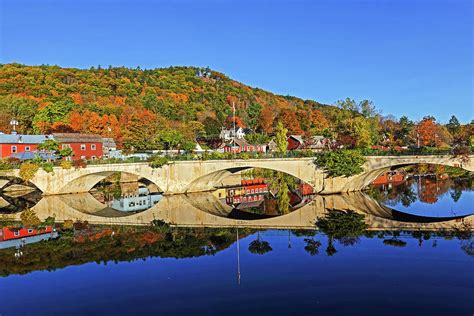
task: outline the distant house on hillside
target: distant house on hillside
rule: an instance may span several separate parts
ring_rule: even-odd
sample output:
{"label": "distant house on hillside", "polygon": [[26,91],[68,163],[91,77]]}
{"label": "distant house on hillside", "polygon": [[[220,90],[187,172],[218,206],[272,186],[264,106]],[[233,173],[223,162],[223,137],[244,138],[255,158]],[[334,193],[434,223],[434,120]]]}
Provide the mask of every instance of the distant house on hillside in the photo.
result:
{"label": "distant house on hillside", "polygon": [[53,133],[54,140],[61,144],[60,145],[61,149],[71,148],[73,152],[72,160],[77,160],[81,159],[92,160],[99,159],[103,157],[103,140],[101,136],[92,134],[68,133]]}
{"label": "distant house on hillside", "polygon": [[267,151],[270,152],[275,152],[277,149],[277,145],[273,138],[266,146]]}
{"label": "distant house on hillside", "polygon": [[224,152],[236,153],[245,152],[260,152],[264,153],[266,150],[266,145],[254,145],[249,143],[244,139],[238,139],[238,138],[229,142],[224,145]]}
{"label": "distant house on hillside", "polygon": [[102,138],[103,154],[104,157],[109,158],[110,158],[110,152],[115,151],[117,150],[117,146],[113,138]]}
{"label": "distant house on hillside", "polygon": [[288,145],[286,150],[302,150],[321,151],[333,143],[331,140],[322,136],[318,135],[305,139],[304,140],[302,135],[290,135],[287,139]]}
{"label": "distant house on hillside", "polygon": [[253,132],[251,129],[247,128],[237,127],[234,135],[234,130],[232,129],[228,129],[222,128],[220,135],[220,138],[226,141],[232,140],[234,138],[239,139],[243,139],[246,135],[251,133]]}

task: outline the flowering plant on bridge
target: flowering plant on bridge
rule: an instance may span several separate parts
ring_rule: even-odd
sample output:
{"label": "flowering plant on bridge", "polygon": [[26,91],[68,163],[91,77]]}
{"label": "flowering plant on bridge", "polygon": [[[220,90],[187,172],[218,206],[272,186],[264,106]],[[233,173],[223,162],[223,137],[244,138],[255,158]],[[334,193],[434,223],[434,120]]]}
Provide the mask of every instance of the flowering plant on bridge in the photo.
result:
{"label": "flowering plant on bridge", "polygon": [[20,177],[24,180],[26,181],[30,181],[34,177],[36,173],[39,169],[39,165],[34,163],[28,162],[21,164],[19,172]]}
{"label": "flowering plant on bridge", "polygon": [[345,176],[347,177],[361,173],[363,170],[362,166],[366,160],[364,156],[358,151],[354,150],[339,150],[337,151],[330,151],[321,153],[317,155],[314,162],[316,166],[325,170],[331,177]]}

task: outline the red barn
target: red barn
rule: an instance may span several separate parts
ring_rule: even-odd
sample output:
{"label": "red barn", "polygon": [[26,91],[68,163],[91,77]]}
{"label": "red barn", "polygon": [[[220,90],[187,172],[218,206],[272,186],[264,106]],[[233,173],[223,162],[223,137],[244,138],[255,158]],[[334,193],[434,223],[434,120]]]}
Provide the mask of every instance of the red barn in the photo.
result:
{"label": "red barn", "polygon": [[53,139],[51,135],[31,135],[9,134],[0,134],[0,159],[9,157],[13,154],[18,153],[28,152],[32,152],[37,150],[38,145],[49,139]]}
{"label": "red barn", "polygon": [[287,144],[288,142],[287,149],[287,150],[291,150],[302,149],[304,145],[303,137],[300,135],[290,135],[287,139]]}
{"label": "red barn", "polygon": [[54,139],[60,144],[60,149],[71,148],[73,152],[72,160],[77,160],[82,159],[89,160],[93,160],[102,158],[103,154],[103,140],[101,136],[93,134],[67,133],[53,133]]}

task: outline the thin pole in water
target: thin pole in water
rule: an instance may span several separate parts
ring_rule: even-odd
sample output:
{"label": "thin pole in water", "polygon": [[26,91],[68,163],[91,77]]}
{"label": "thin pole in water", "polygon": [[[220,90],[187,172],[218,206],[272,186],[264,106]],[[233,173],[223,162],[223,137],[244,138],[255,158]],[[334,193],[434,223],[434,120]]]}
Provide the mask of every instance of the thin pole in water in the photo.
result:
{"label": "thin pole in water", "polygon": [[238,227],[236,232],[237,250],[237,275],[238,285],[240,285],[241,274],[240,273],[240,251],[239,238]]}

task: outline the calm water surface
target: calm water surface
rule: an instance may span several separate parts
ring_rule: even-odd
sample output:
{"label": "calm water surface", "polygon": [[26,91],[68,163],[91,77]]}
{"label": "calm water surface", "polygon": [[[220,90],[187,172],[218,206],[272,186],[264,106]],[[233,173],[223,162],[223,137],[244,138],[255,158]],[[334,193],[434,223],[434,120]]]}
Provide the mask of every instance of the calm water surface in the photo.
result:
{"label": "calm water surface", "polygon": [[[470,231],[423,230],[414,224],[413,229],[382,231],[373,229],[351,237],[326,235],[323,231],[253,230],[246,228],[202,228],[102,226],[85,225],[64,233],[58,238],[29,244],[20,249],[12,248],[0,249],[0,315],[130,315],[151,313],[162,315],[291,315],[472,315],[474,311],[474,240]],[[448,180],[435,182],[427,178],[410,180],[400,186],[376,187],[369,192],[370,196],[393,209],[415,215],[442,218],[472,214],[473,196],[471,183]],[[99,202],[125,215],[139,213],[160,202],[161,195],[141,187],[93,194]],[[214,195],[232,210],[230,214],[249,214],[271,216],[282,215],[282,201],[287,201],[289,211],[306,198],[303,187],[294,185],[288,187],[303,190],[294,196],[263,193],[264,199],[252,199],[251,204],[236,203],[225,196]]]}

